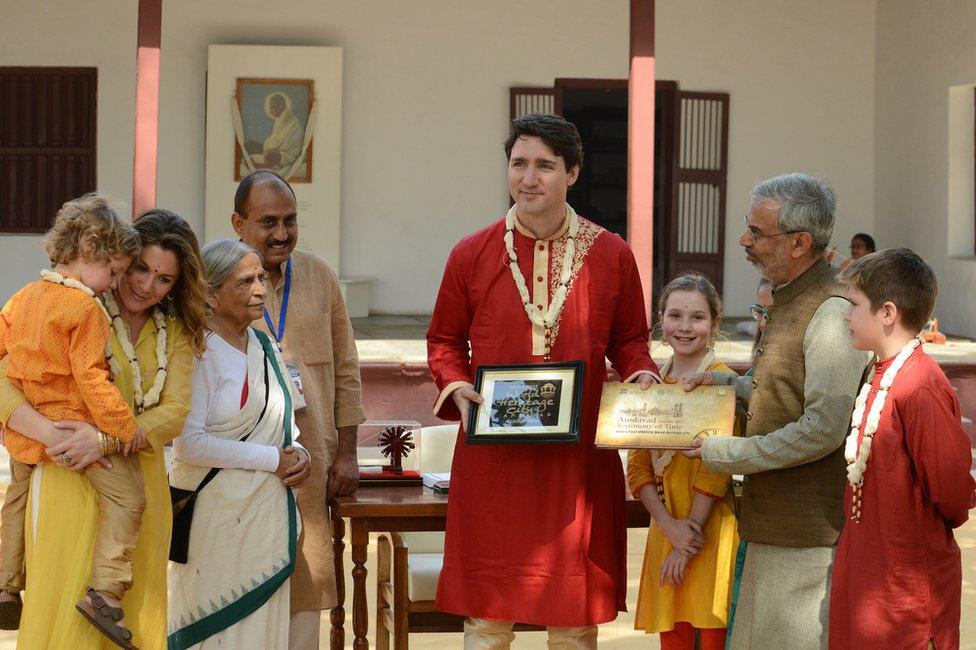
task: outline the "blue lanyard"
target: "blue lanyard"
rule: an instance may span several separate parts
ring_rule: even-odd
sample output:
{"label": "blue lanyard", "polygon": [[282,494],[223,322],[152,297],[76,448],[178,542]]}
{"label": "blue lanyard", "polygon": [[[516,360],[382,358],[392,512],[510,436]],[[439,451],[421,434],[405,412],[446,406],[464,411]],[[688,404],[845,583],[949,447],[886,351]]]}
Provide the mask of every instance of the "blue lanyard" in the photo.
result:
{"label": "blue lanyard", "polygon": [[290,293],[291,281],[291,259],[289,257],[286,263],[284,290],[279,315],[277,333],[268,311],[264,308],[264,318],[271,334],[274,336],[280,350],[285,331],[288,305]]}

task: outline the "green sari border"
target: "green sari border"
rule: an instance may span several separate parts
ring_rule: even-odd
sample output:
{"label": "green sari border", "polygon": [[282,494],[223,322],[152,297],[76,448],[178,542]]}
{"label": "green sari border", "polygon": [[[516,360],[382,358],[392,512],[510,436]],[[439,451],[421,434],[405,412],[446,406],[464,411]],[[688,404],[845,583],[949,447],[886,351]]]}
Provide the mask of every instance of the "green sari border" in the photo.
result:
{"label": "green sari border", "polygon": [[[288,542],[290,562],[267,581],[229,605],[169,635],[167,639],[167,650],[183,650],[197,644],[242,620],[262,607],[278,590],[293,573],[296,565],[297,547],[297,506],[293,492],[290,488],[286,488],[287,503],[289,523],[289,537]],[[285,446],[292,444],[292,404],[290,388],[286,383],[278,363],[269,337],[259,330],[252,328],[270,361],[285,397],[285,413],[287,414],[284,425]]]}

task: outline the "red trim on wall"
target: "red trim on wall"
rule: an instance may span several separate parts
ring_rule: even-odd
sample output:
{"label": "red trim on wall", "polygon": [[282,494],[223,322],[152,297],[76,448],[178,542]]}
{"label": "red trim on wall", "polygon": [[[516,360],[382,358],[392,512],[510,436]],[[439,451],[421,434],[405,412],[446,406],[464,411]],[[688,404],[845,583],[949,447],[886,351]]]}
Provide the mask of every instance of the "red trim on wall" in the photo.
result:
{"label": "red trim on wall", "polygon": [[156,205],[156,198],[160,57],[162,0],[139,0],[137,46],[134,157],[133,170],[133,216]]}
{"label": "red trim on wall", "polygon": [[628,125],[628,175],[627,192],[628,222],[627,226],[628,240],[635,256],[644,292],[645,310],[649,324],[651,320],[651,306],[653,251],[654,124],[655,106],[654,0],[630,0],[630,59]]}

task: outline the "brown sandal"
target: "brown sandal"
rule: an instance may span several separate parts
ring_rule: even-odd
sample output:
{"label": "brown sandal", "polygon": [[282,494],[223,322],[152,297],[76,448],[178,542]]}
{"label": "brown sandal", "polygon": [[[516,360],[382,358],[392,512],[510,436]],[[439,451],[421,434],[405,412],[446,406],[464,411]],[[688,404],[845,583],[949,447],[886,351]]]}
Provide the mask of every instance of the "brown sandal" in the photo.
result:
{"label": "brown sandal", "polygon": [[136,646],[131,643],[132,633],[126,628],[116,623],[124,618],[123,609],[109,606],[101,596],[94,589],[88,588],[87,595],[91,602],[91,605],[83,599],[76,605],[76,609],[95,627],[120,648],[127,650],[139,650]]}
{"label": "brown sandal", "polygon": [[16,600],[0,602],[0,630],[15,630],[19,629],[23,606],[21,599],[19,594],[15,594]]}

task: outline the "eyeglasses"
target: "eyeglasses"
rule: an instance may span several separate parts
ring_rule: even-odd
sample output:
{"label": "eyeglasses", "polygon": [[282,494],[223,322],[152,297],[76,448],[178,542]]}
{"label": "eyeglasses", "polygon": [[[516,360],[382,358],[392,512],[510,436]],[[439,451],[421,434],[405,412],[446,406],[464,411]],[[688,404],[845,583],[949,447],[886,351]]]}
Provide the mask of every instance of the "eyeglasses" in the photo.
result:
{"label": "eyeglasses", "polygon": [[754,320],[758,322],[767,322],[769,319],[769,308],[765,306],[757,304],[752,304],[750,307],[750,312]]}
{"label": "eyeglasses", "polygon": [[799,230],[793,230],[765,235],[760,232],[748,223],[748,215],[743,217],[746,228],[746,231],[754,242],[763,239],[786,235],[801,233],[807,231]]}

